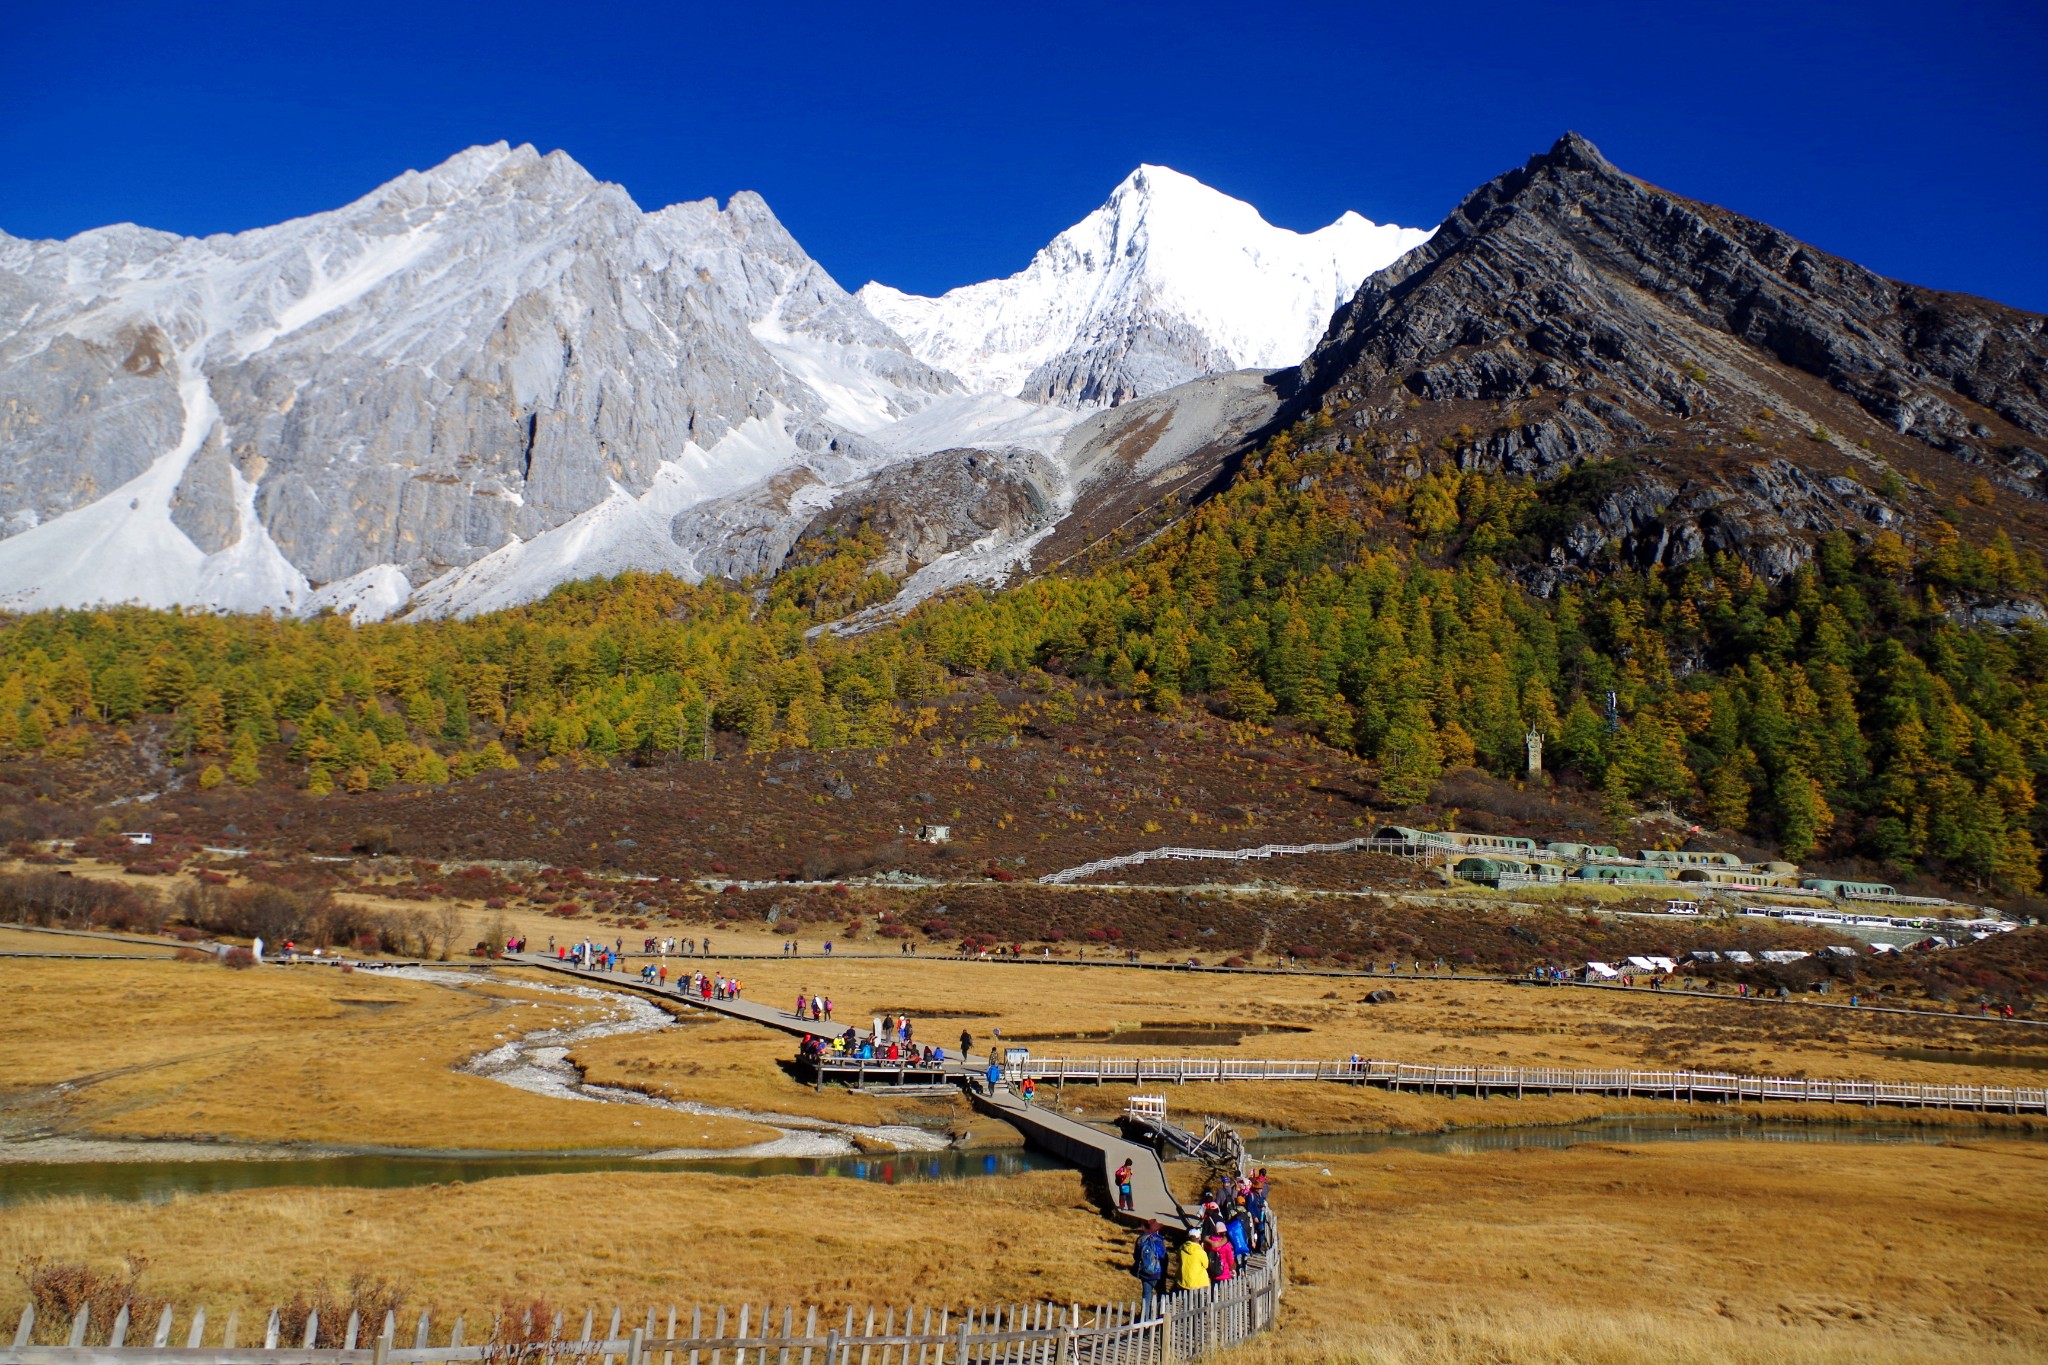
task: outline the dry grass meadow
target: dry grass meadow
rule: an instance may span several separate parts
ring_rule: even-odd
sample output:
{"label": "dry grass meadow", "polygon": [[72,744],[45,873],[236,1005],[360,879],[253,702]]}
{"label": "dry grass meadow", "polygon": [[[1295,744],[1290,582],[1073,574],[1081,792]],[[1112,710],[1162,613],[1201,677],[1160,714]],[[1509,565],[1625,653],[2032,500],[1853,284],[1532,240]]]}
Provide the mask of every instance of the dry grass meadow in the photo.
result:
{"label": "dry grass meadow", "polygon": [[[1280,1335],[1240,1355],[1275,1361],[1503,1362],[1736,1361],[1776,1362],[2037,1361],[2048,1353],[2048,1313],[2037,1291],[2048,1265],[2048,1151],[2028,1143],[1974,1140],[1940,1147],[1833,1147],[1727,1143],[1511,1151],[1449,1157],[1401,1152],[1311,1160],[1275,1171],[1294,1278]],[[1090,1303],[1129,1294],[1127,1239],[1092,1209],[1075,1174],[1043,1172],[1001,1179],[887,1188],[831,1179],[602,1174],[509,1179],[415,1190],[285,1190],[182,1197],[147,1207],[68,1198],[0,1213],[0,1262],[40,1255],[111,1263],[130,1250],[150,1256],[149,1287],[183,1302],[258,1310],[295,1287],[366,1271],[404,1285],[414,1307],[482,1315],[505,1294],[540,1295],[563,1307],[815,1302],[830,1313],[847,1304]]]}
{"label": "dry grass meadow", "polygon": [[[1700,1143],[1302,1157],[1275,1169],[1294,1278],[1283,1332],[1238,1354],[1264,1361],[1505,1362],[2011,1362],[2048,1359],[2048,1143],[1963,1132],[1939,1146]],[[482,1315],[506,1294],[541,1295],[567,1307],[663,1304],[1096,1302],[1129,1294],[1128,1245],[1070,1172],[891,1187],[818,1177],[735,1178],[651,1172],[521,1177],[418,1189],[281,1189],[177,1197],[156,1205],[69,1198],[0,1207],[0,1269],[40,1256],[113,1265],[130,1252],[147,1257],[149,1289],[185,1302],[256,1310],[309,1283],[369,1272],[401,1283],[414,1307]],[[0,958],[0,1134],[209,1139],[333,1146],[523,1150],[734,1146],[773,1135],[759,1124],[532,1096],[453,1068],[515,1032],[584,1020],[603,1007],[533,990],[559,976],[526,969],[460,988],[328,969]],[[1394,1004],[1363,1005],[1365,982],[1311,977],[1217,977],[1012,964],[809,958],[733,964],[754,998],[780,1004],[801,989],[833,995],[842,1021],[906,1011],[937,1041],[1102,1032],[1134,1024],[1228,1022],[1278,1030],[1192,1050],[1243,1056],[1375,1055],[1415,1061],[1726,1067],[1795,1074],[2039,1083],[2040,1073],[1892,1058],[1893,1049],[2025,1046],[1981,1025],[1755,1003],[1446,981],[1396,982]],[[813,1091],[778,1068],[789,1040],[720,1020],[580,1045],[573,1054],[591,1079],[717,1104],[859,1122],[944,1115],[968,1126],[958,1104]],[[1601,1114],[1700,1111],[1593,1099],[1471,1100],[1302,1085],[1172,1087],[1172,1109],[1304,1133],[1566,1123]],[[1115,1088],[1074,1087],[1048,1099],[1104,1116],[1122,1104]],[[1040,1054],[1130,1051],[1129,1044],[1072,1038],[1031,1043]],[[1908,1121],[1913,1115],[1757,1109],[1776,1118]],[[12,1276],[0,1281],[0,1317],[20,1303]]]}

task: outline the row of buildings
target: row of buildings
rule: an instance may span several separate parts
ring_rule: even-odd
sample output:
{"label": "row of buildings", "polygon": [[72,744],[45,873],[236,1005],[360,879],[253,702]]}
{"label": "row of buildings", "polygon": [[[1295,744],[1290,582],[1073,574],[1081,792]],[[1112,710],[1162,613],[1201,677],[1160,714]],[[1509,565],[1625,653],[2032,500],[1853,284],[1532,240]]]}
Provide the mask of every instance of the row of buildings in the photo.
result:
{"label": "row of buildings", "polygon": [[1577,882],[1653,886],[1683,884],[1698,890],[1726,889],[1826,897],[1833,900],[1905,903],[1940,903],[1924,898],[1902,896],[1889,884],[1802,876],[1798,866],[1781,860],[1747,864],[1734,853],[1644,848],[1629,856],[1615,846],[1474,833],[1431,831],[1388,825],[1374,833],[1374,845],[1413,856],[1449,859],[1453,874],[1467,881],[1499,887]]}

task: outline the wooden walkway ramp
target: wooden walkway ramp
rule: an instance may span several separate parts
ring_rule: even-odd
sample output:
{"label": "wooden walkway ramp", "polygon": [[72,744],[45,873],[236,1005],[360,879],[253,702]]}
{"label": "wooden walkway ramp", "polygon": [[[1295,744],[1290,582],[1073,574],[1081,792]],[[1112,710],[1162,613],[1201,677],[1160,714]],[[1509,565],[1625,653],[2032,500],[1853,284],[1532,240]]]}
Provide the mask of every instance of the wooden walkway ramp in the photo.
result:
{"label": "wooden walkway ramp", "polygon": [[580,966],[571,960],[559,959],[546,953],[507,953],[502,960],[514,964],[544,968],[613,989],[638,991],[713,1013],[782,1031],[797,1037],[810,1036],[828,1037],[843,1033],[850,1026],[864,1032],[863,1021],[816,1023],[800,1020],[794,1012],[746,999],[713,1000],[682,991],[674,979],[665,985],[645,981],[636,973],[604,971]]}
{"label": "wooden walkway ramp", "polygon": [[[941,1078],[966,1087],[974,1106],[1014,1125],[1032,1142],[1100,1178],[1110,1212],[1121,1221],[1138,1224],[1153,1218],[1172,1231],[1189,1227],[1189,1213],[1172,1194],[1157,1150],[1064,1116],[1039,1104],[1028,1104],[1007,1084],[987,1094],[985,1064],[950,1057],[941,1067],[912,1067],[879,1060],[834,1059],[821,1068],[821,1075],[837,1075],[849,1080],[910,1081]],[[648,983],[637,975],[586,969],[548,954],[511,954],[507,960],[548,969],[612,988],[633,989],[796,1036],[827,1035],[860,1026],[842,1022],[819,1025],[798,1019],[793,1011],[744,999],[710,1000],[683,992],[673,983],[664,986]],[[1133,1165],[1133,1210],[1127,1213],[1116,1208],[1114,1172],[1126,1159]],[[1013,1067],[1007,1071],[1014,1080],[1023,1074]]]}
{"label": "wooden walkway ramp", "polygon": [[[1199,1210],[1188,1210],[1172,1195],[1158,1151],[1083,1123],[1036,1103],[1027,1104],[1013,1089],[1000,1088],[989,1094],[978,1087],[969,1094],[975,1106],[1014,1125],[1032,1142],[1100,1178],[1111,1214],[1123,1223],[1138,1225],[1153,1218],[1170,1231],[1180,1232],[1199,1222]],[[1116,1208],[1114,1172],[1126,1159],[1132,1164],[1133,1210],[1127,1212]]]}

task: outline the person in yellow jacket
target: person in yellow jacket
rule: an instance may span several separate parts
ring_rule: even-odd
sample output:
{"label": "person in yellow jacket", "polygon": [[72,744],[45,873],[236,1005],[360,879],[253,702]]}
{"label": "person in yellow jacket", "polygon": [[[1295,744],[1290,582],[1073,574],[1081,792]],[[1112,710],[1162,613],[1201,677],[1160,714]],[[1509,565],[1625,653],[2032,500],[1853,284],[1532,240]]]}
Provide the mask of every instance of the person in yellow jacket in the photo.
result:
{"label": "person in yellow jacket", "polygon": [[1207,1252],[1198,1236],[1188,1235],[1179,1248],[1179,1288],[1183,1290],[1204,1289],[1210,1286],[1209,1263]]}

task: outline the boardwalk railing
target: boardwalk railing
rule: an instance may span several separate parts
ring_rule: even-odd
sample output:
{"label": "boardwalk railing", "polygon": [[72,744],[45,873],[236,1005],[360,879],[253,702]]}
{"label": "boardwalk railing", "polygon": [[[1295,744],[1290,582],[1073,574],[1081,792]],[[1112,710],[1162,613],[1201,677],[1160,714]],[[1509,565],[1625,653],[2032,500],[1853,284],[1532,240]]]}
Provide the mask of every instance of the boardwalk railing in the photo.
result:
{"label": "boardwalk railing", "polygon": [[2048,1088],[1887,1083],[1874,1081],[1763,1077],[1717,1072],[1425,1066],[1377,1060],[1245,1060],[1198,1058],[1045,1058],[1014,1064],[1007,1069],[1013,1081],[1029,1076],[1038,1081],[1131,1084],[1243,1081],[1324,1081],[1451,1093],[1510,1094],[1569,1092],[1695,1101],[1803,1101],[1959,1109],[2011,1113],[2048,1112]]}
{"label": "boardwalk railing", "polygon": [[1392,839],[1357,838],[1333,843],[1270,844],[1240,849],[1216,849],[1170,846],[1105,858],[1041,876],[1037,880],[1043,884],[1062,884],[1080,880],[1099,873],[1155,860],[1217,860],[1238,861],[1304,854],[1372,851],[1413,855],[1418,847],[1404,840]]}
{"label": "boardwalk railing", "polygon": [[781,1307],[647,1310],[643,1321],[614,1308],[606,1325],[587,1311],[579,1327],[558,1312],[551,1323],[489,1323],[474,1344],[465,1339],[463,1318],[438,1330],[424,1311],[407,1333],[390,1313],[370,1327],[351,1314],[338,1346],[323,1346],[317,1314],[288,1332],[277,1310],[245,1343],[234,1311],[212,1329],[204,1308],[183,1317],[167,1304],[149,1325],[133,1323],[125,1305],[111,1323],[94,1322],[88,1308],[60,1328],[65,1344],[33,1344],[40,1335],[33,1307],[24,1309],[5,1361],[18,1365],[428,1365],[480,1361],[495,1365],[1047,1365],[1172,1365],[1240,1344],[1275,1324],[1285,1284],[1281,1249],[1277,1244],[1229,1282],[1202,1290],[1165,1294],[1149,1316],[1138,1301],[1085,1305],[1028,1304],[954,1312],[929,1306],[846,1311],[842,1321],[821,1323],[817,1307]]}

